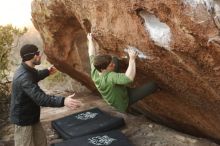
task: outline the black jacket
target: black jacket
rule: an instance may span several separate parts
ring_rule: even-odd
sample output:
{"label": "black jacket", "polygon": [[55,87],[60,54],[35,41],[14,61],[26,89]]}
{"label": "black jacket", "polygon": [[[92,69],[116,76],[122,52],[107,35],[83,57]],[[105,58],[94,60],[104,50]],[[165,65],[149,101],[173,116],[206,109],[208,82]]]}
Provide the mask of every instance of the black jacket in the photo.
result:
{"label": "black jacket", "polygon": [[49,71],[47,69],[39,71],[35,69],[30,67],[24,63],[22,63],[15,73],[14,76],[12,84],[12,95],[11,100],[10,115],[10,119],[12,123],[22,126],[31,125],[35,123],[39,122],[40,116],[40,106],[59,107],[65,106],[64,105],[64,97],[52,96],[45,94],[45,92],[41,90],[39,86],[38,87],[38,82],[43,79],[49,75]]}

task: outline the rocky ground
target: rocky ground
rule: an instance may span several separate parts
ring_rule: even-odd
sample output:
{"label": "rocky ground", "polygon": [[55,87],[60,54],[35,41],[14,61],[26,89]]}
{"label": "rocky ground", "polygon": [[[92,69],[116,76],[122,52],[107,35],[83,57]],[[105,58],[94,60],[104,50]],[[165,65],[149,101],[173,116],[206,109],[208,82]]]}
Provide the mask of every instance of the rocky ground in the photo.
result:
{"label": "rocky ground", "polygon": [[[75,97],[76,98],[81,100],[83,104],[80,108],[74,111],[70,110],[66,107],[60,108],[47,108],[49,107],[42,108],[41,119],[44,127],[47,134],[48,141],[48,145],[55,142],[62,141],[57,134],[51,127],[51,121],[58,118],[77,112],[89,109],[94,107],[98,107],[103,110],[113,115],[123,117],[127,125],[120,130],[131,140],[131,142],[136,146],[216,146],[218,145],[205,139],[195,137],[178,132],[150,121],[140,114],[133,111],[133,112],[128,114],[124,114],[117,112],[111,107],[107,105],[104,101],[97,96],[88,92],[86,93],[77,93]],[[1,131],[2,136],[0,142],[0,146],[13,146],[13,128],[12,124],[4,127]],[[72,93],[55,90],[54,91],[50,90],[48,93],[59,95],[63,95],[66,96]]]}

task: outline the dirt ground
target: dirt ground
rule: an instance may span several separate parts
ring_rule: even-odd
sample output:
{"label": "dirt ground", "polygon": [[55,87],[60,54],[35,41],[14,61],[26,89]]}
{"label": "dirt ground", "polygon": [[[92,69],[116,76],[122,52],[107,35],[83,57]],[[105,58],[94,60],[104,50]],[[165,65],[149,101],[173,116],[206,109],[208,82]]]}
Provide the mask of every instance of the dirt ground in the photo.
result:
{"label": "dirt ground", "polygon": [[[106,104],[102,99],[97,96],[90,93],[77,93],[75,97],[76,98],[81,100],[83,104],[79,109],[73,111],[65,107],[61,108],[52,108],[46,107],[42,108],[41,115],[41,121],[46,132],[48,141],[48,145],[58,142],[63,140],[57,135],[55,130],[51,128],[51,121],[68,115],[74,113],[85,110],[95,107],[99,107],[100,109],[109,113],[116,116],[123,117],[127,125],[120,129],[128,138],[135,146],[217,146],[217,144],[211,142],[205,139],[195,137],[181,133],[163,126],[157,124],[147,119],[142,115],[134,111],[131,113],[126,114],[120,113],[116,111],[111,107]],[[3,136],[1,138],[0,142],[0,146],[13,146],[13,125],[8,125],[3,128],[1,132]],[[46,91],[49,93],[58,95],[62,95],[66,96],[72,93],[64,92],[55,90],[56,91]]]}

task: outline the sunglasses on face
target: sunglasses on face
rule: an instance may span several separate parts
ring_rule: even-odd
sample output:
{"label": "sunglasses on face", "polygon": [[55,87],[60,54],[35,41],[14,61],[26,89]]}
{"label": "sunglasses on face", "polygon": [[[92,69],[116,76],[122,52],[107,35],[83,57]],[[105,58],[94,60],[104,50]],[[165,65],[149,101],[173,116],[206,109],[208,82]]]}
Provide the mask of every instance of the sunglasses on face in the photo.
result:
{"label": "sunglasses on face", "polygon": [[38,52],[35,52],[35,55],[39,56],[40,55],[40,51],[36,51]]}
{"label": "sunglasses on face", "polygon": [[39,56],[40,55],[40,51],[36,51],[38,52],[28,53],[22,56],[24,57],[30,55],[34,55]]}

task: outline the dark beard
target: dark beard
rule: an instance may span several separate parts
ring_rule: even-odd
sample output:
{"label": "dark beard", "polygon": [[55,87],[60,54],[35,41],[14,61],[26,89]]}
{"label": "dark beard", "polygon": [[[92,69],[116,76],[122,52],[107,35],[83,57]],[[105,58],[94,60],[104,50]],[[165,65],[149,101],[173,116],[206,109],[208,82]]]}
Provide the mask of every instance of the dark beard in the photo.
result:
{"label": "dark beard", "polygon": [[34,65],[40,65],[41,63],[40,59],[39,61],[35,60],[33,62]]}

